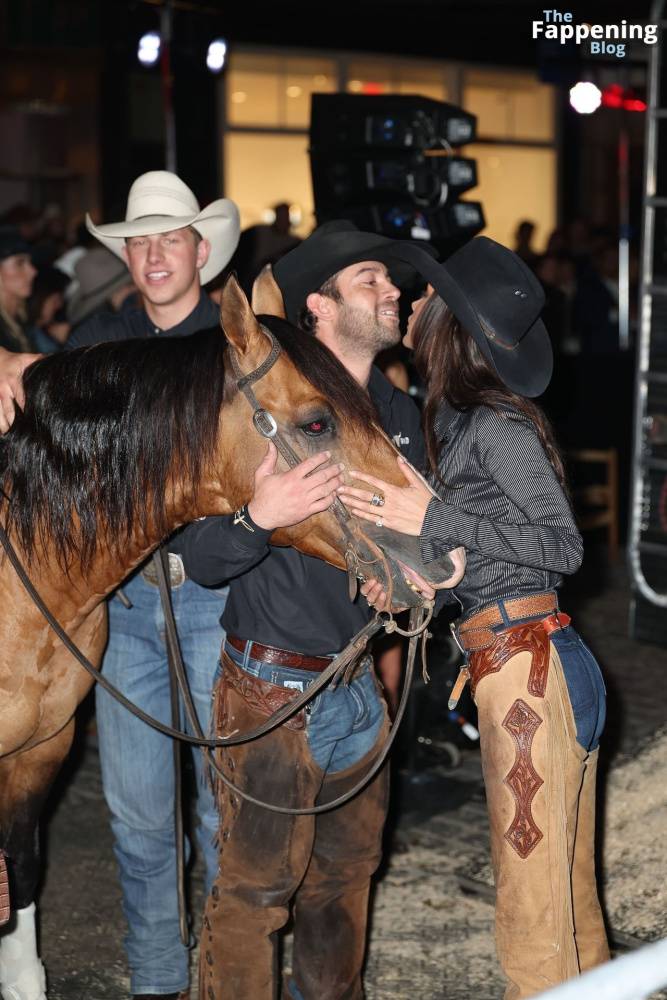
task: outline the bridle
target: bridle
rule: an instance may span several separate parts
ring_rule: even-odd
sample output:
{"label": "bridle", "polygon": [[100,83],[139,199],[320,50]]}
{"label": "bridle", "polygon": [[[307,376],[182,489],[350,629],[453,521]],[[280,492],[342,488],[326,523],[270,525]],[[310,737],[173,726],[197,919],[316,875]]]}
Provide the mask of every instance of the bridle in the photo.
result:
{"label": "bridle", "polygon": [[[234,349],[230,349],[230,363],[237,380],[237,389],[244,395],[252,409],[253,424],[260,435],[273,442],[289,468],[294,468],[303,460],[294,450],[281,432],[273,415],[260,404],[252,388],[254,384],[262,379],[273,367],[282,352],[282,348],[275,336],[265,325],[260,324],[261,329],[271,343],[271,349],[264,361],[255,369],[246,375],[242,373]],[[356,538],[351,526],[352,516],[340,498],[335,498],[328,510],[335,518],[346,541],[345,559],[348,575],[350,600],[356,596],[358,581],[365,582],[365,576],[361,569],[383,560],[388,587],[391,587],[391,574],[381,552],[375,560],[366,560],[359,553]]]}

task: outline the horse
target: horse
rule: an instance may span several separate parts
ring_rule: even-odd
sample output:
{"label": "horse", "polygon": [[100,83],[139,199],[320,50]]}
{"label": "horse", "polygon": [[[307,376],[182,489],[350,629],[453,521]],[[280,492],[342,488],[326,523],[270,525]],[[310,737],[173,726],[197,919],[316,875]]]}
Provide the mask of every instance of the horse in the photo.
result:
{"label": "horse", "polygon": [[[26,401],[9,432],[0,441],[0,518],[41,599],[89,660],[99,666],[106,641],[106,598],[174,529],[199,517],[233,513],[252,497],[253,473],[266,453],[266,444],[253,422],[253,412],[239,386],[239,375],[262,371],[253,388],[259,405],[273,416],[283,438],[301,459],[326,447],[334,460],[395,482],[400,478],[394,446],[377,427],[371,402],[339,362],[317,340],[285,323],[280,294],[269,272],[256,282],[252,308],[234,278],[227,281],[221,300],[221,328],[186,337],[113,342],[42,358],[31,366],[24,375]],[[0,975],[3,951],[13,934],[19,933],[32,963],[30,986],[5,984],[6,995],[15,1000],[45,999],[44,973],[34,945],[34,926],[18,927],[34,910],[33,902],[39,873],[37,830],[44,799],[72,743],[75,711],[93,683],[52,632],[4,556],[0,568],[0,848],[7,859],[16,926],[0,934]],[[272,542],[291,545],[345,569],[350,559],[350,539],[327,511],[273,535]],[[385,555],[381,530],[370,540],[360,522],[354,524],[355,573],[366,563],[404,605],[412,599],[395,558]],[[423,567],[413,553],[407,557],[394,533],[386,532],[385,545],[429,580],[456,584],[463,570],[449,559]],[[281,349],[268,369],[268,328]],[[253,311],[266,314],[260,323]]]}

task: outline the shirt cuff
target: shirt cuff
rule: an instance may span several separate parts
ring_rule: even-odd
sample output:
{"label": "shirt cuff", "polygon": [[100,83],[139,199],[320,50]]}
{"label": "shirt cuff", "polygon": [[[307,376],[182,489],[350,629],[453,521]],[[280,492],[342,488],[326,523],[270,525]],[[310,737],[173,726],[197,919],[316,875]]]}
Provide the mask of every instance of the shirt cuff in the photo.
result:
{"label": "shirt cuff", "polygon": [[420,534],[422,560],[426,563],[437,561],[444,554],[457,547],[461,544],[452,534],[453,526],[450,522],[449,512],[452,507],[436,497],[432,497],[426,511]]}
{"label": "shirt cuff", "polygon": [[244,548],[249,550],[258,551],[263,550],[269,544],[269,540],[274,529],[264,529],[255,523],[249,513],[246,506],[242,519],[237,519],[236,514],[232,515],[232,536],[235,544],[239,544]]}

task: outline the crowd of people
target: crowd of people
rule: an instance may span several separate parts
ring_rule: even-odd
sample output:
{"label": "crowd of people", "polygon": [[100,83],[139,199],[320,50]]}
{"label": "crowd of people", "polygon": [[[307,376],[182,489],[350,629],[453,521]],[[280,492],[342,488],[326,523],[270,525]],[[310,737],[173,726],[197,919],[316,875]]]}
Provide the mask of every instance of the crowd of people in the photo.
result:
{"label": "crowd of people", "polygon": [[[541,315],[546,292],[531,269],[560,265],[551,277],[563,283],[567,271],[560,253],[531,260],[531,233],[523,226],[518,254],[481,236],[441,263],[422,247],[363,232],[342,221],[326,224],[272,262],[286,319],[319,342],[334,384],[341,383],[395,443],[402,487],[329,463],[327,420],[309,413],[306,427],[318,439],[297,467],[281,472],[273,444],[256,470],[249,500],[232,514],[198,521],[167,542],[170,581],[201,724],[221,735],[248,730],[308,687],[387,598],[379,582],[366,578],[357,602],[349,602],[347,574],[305,554],[270,543],[274,530],[299,523],[342,499],[358,519],[411,537],[425,566],[449,558],[455,570],[438,588],[402,567],[423,599],[457,606],[457,634],[478,709],[497,893],[496,948],[507,982],[505,1000],[522,1000],[608,959],[608,948],[594,881],[595,775],[606,699],[598,665],[557,603],[559,584],[581,564],[582,544],[569,503],[562,459],[547,420],[535,401],[551,380],[554,353]],[[388,787],[386,768],[373,775],[372,765],[387,734],[389,710],[370,657],[363,655],[349,683],[322,691],[305,711],[258,742],[227,749],[216,756],[228,779],[303,810],[327,802],[367,772],[374,777],[362,792],[338,809],[318,815],[277,816],[225,792],[217,816],[208,787],[200,780],[198,808],[208,894],[201,938],[200,996],[209,1000],[272,1000],[281,987],[276,935],[294,911],[294,960],[281,994],[294,1000],[361,1000],[371,878],[380,860]],[[193,193],[175,174],[154,170],[133,182],[124,221],[85,227],[98,245],[65,248],[49,237],[53,256],[34,267],[29,233],[11,218],[0,233],[1,320],[0,403],[4,431],[21,401],[20,367],[42,350],[37,333],[69,348],[125,339],[192,335],[217,323],[217,307],[203,288],[231,265],[239,237],[238,209],[224,198],[201,210]],[[169,741],[128,716],[101,691],[97,698],[103,785],[111,815],[128,929],[126,944],[134,1000],[188,1000],[188,947],[180,940]],[[141,707],[160,719],[169,712],[164,627],[154,575],[145,564],[123,586],[131,605],[110,600],[110,639],[102,670]],[[427,286],[414,302],[403,344],[413,350],[426,390],[422,430],[416,405],[375,368],[375,357],[401,340],[397,276],[407,271]],[[6,950],[0,937],[0,982],[19,1000],[45,1000],[44,972],[36,952],[21,941]],[[278,234],[260,233],[258,242],[275,257]],[[48,268],[62,272],[68,283],[42,278]]]}
{"label": "crowd of people", "polygon": [[[608,227],[592,226],[582,219],[575,219],[570,223],[553,231],[548,238],[543,254],[536,252],[533,246],[535,224],[527,219],[519,222],[515,237],[515,252],[532,268],[544,288],[546,300],[543,316],[556,353],[562,355],[609,355],[619,352],[618,237]],[[637,284],[637,257],[630,256],[630,283]],[[633,305],[636,297],[631,294],[629,302]]]}

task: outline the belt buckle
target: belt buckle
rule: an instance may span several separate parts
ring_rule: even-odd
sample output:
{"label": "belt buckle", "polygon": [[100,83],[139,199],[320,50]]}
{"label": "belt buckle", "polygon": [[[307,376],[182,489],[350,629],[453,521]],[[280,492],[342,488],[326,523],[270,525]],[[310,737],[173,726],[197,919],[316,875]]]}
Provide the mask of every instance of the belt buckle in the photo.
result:
{"label": "belt buckle", "polygon": [[168,552],[169,578],[170,585],[172,589],[177,589],[181,587],[187,578],[185,572],[182,558],[179,554]]}

